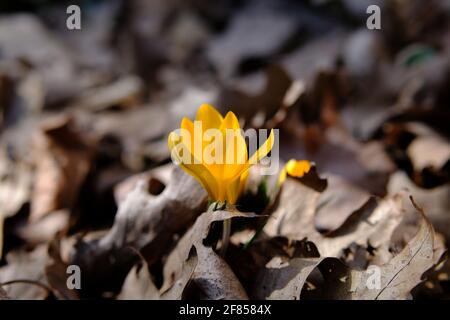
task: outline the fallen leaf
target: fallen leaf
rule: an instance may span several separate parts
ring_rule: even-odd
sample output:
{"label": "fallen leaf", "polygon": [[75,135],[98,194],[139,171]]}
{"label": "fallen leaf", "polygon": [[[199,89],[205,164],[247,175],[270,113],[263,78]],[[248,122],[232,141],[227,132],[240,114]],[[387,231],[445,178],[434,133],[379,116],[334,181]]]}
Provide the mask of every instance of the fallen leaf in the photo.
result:
{"label": "fallen leaf", "polygon": [[399,171],[392,175],[387,185],[388,194],[394,194],[402,190],[407,190],[415,200],[425,211],[428,219],[432,222],[436,230],[444,234],[447,239],[450,239],[450,184],[447,184],[430,189],[421,188],[414,184],[411,180],[405,173]]}
{"label": "fallen leaf", "polygon": [[288,71],[291,77],[297,80],[310,81],[315,77],[318,71],[334,69],[337,60],[341,51],[343,43],[347,35],[339,28],[333,28],[332,32],[327,32],[316,38],[312,41],[301,47],[285,57],[281,62],[282,66]]}
{"label": "fallen leaf", "polygon": [[198,257],[195,248],[191,248],[187,260],[183,261],[181,268],[181,272],[179,276],[173,284],[171,288],[162,292],[161,299],[166,300],[177,300],[184,299],[185,290],[188,285],[192,280],[194,274],[194,270],[195,270],[198,264]]}
{"label": "fallen leaf", "polygon": [[446,163],[450,160],[450,142],[437,134],[431,134],[429,135],[425,135],[415,138],[407,148],[407,153],[411,160],[415,170],[419,172],[426,168],[431,168],[438,171],[442,169]]}
{"label": "fallen leaf", "polygon": [[236,276],[231,269],[223,259],[217,255],[211,247],[207,247],[200,243],[196,243],[194,247],[198,249],[199,259],[198,263],[192,278],[192,284],[195,288],[195,289],[200,291],[197,295],[204,299],[211,300],[248,300],[247,294]]}
{"label": "fallen leaf", "polygon": [[115,82],[106,85],[99,88],[95,88],[88,90],[84,93],[76,100],[73,103],[74,106],[81,107],[91,112],[103,111],[109,108],[116,107],[114,108],[120,107],[125,108],[130,105],[137,105],[140,100],[140,97],[142,93],[143,85],[141,80],[133,75],[128,77],[124,77]]}
{"label": "fallen leaf", "polygon": [[125,280],[120,293],[117,298],[119,300],[156,300],[160,298],[159,292],[152,280],[152,277],[148,269],[148,265],[142,260],[142,264],[133,266],[133,267],[128,274]]}
{"label": "fallen leaf", "polygon": [[146,259],[149,265],[161,258],[167,248],[172,244],[174,235],[184,231],[206,207],[206,194],[197,181],[177,167],[173,167],[170,180],[163,192],[158,195],[149,194],[147,181],[143,180],[139,181],[120,204],[113,227],[104,235],[92,240],[80,241],[72,253],[71,263],[79,265],[84,271],[84,275],[94,283],[100,282],[107,283],[109,278],[116,277],[118,273],[125,277],[132,265],[135,256],[129,247],[139,250]]}
{"label": "fallen leaf", "polygon": [[37,89],[42,92],[37,92],[39,99],[35,102],[39,102],[40,108],[44,107],[53,107],[66,102],[78,94],[88,86],[80,75],[75,63],[72,59],[73,55],[71,54],[70,49],[57,39],[57,38],[35,15],[22,13],[3,17],[0,20],[0,46],[2,49],[2,59],[12,61],[19,58],[31,67],[30,68],[34,74],[32,79],[33,83],[27,89],[33,90]]}
{"label": "fallen leaf", "polygon": [[[395,166],[387,154],[383,146],[378,143],[363,144],[353,138],[347,130],[339,126],[333,126],[329,127],[322,133],[316,133],[320,136],[317,150],[313,152],[308,151],[304,142],[306,131],[295,121],[289,118],[290,123],[285,123],[285,129],[292,134],[287,136],[280,142],[280,152],[284,158],[307,159],[316,163],[317,167],[325,174],[339,175],[347,181],[376,195],[383,195],[385,185],[390,174],[395,170]],[[316,132],[321,128],[312,126]],[[292,125],[293,129],[289,129]]]}
{"label": "fallen leaf", "polygon": [[[336,259],[332,259],[324,260],[321,267],[327,286],[326,292],[328,293],[327,297],[336,299],[371,300],[412,299],[411,290],[423,281],[422,275],[436,264],[436,258],[434,249],[434,231],[432,226],[421,211],[422,219],[418,233],[416,235],[401,252],[385,264],[363,271],[349,270]],[[377,281],[377,276],[379,276],[379,284]]]}
{"label": "fallen leaf", "polygon": [[[288,178],[282,187],[278,207],[272,214],[264,228],[264,232],[270,236],[279,235],[298,240],[306,238],[317,246],[321,256],[332,257],[339,257],[345,249],[354,243],[364,246],[370,245],[388,253],[387,246],[395,229],[400,223],[402,219],[402,205],[405,195],[401,194],[378,201],[372,198],[367,201],[359,208],[351,213],[341,226],[328,234],[323,235],[318,232],[315,226],[315,218],[321,193],[304,183],[305,181]],[[333,210],[330,206],[328,210]]]}
{"label": "fallen leaf", "polygon": [[[45,288],[48,287],[46,277],[44,271],[45,265],[48,258],[46,245],[40,245],[31,252],[21,251],[10,252],[6,256],[7,265],[0,267],[0,284],[7,294],[12,299],[37,299],[41,300],[46,298],[50,292]],[[10,282],[13,281],[17,281],[8,285],[4,285],[5,282]],[[28,283],[25,281],[30,281],[33,283]]]}
{"label": "fallen leaf", "polygon": [[307,279],[311,273],[323,259],[320,257],[316,247],[312,242],[304,241],[290,241],[285,238],[279,237],[258,240],[249,248],[246,250],[246,254],[250,260],[238,261],[239,264],[245,261],[252,266],[248,268],[248,273],[238,273],[242,277],[251,278],[250,284],[253,299],[274,299],[295,300],[300,299],[301,293]]}
{"label": "fallen leaf", "polygon": [[149,190],[148,190],[151,195],[158,195],[164,190],[166,186],[170,181],[171,176],[173,169],[172,164],[168,164],[149,170],[149,171],[134,175],[124,180],[115,186],[114,191],[114,196],[116,203],[120,204],[123,200],[124,201],[128,193],[132,191],[136,184],[143,180],[148,182]]}
{"label": "fallen leaf", "polygon": [[[288,5],[283,6],[273,2],[267,1],[260,2],[250,1],[245,7],[234,16],[228,28],[220,37],[213,39],[208,48],[208,56],[217,67],[224,78],[228,78],[238,71],[240,64],[251,58],[258,59],[263,59],[279,51],[282,47],[298,29],[298,22],[292,12]],[[270,29],[264,28],[268,24],[272,25]]]}
{"label": "fallen leaf", "polygon": [[370,196],[366,191],[353,185],[336,175],[327,175],[328,186],[320,196],[317,205],[317,210],[315,214],[315,224],[317,229],[320,230],[331,231],[337,229],[347,219],[350,214],[360,208],[369,200]]}
{"label": "fallen leaf", "polygon": [[167,109],[159,106],[147,105],[143,105],[145,106],[129,109],[120,113],[112,111],[100,113],[93,116],[89,114],[84,115],[86,126],[90,127],[95,134],[99,139],[113,137],[119,140],[121,148],[121,156],[125,165],[135,172],[142,171],[145,167],[145,161],[150,160],[160,162],[169,158],[170,154],[168,150],[166,141],[162,138],[167,136],[173,126],[175,128],[175,123]]}
{"label": "fallen leaf", "polygon": [[[164,276],[164,283],[161,290],[169,288],[181,272],[181,263],[186,260],[188,254],[193,245],[196,247],[199,257],[198,266],[196,269],[197,277],[202,277],[202,273],[207,279],[214,276],[206,276],[208,272],[206,265],[209,259],[213,260],[213,264],[218,270],[209,269],[209,272],[216,272],[216,276],[221,273],[227,274],[229,278],[235,277],[225,262],[213,252],[203,245],[203,241],[207,236],[212,223],[238,217],[255,217],[254,214],[240,212],[220,211],[207,211],[197,218],[195,223],[183,236],[178,242],[176,246],[169,255],[164,266],[163,272]],[[222,286],[215,287],[219,293],[210,292],[209,294],[214,294],[219,296],[225,295],[228,290],[225,286],[229,285],[223,282]],[[236,278],[234,282],[237,289],[229,294],[240,294],[234,298],[239,296],[244,297],[239,283]],[[204,284],[206,291],[212,290]],[[219,277],[216,281],[221,281]],[[205,282],[214,281],[212,279]],[[223,291],[219,291],[221,287]]]}
{"label": "fallen leaf", "polygon": [[248,88],[249,84],[253,86],[260,81],[255,81],[255,76],[237,81],[222,90],[217,98],[217,106],[227,106],[225,111],[222,107],[223,112],[231,110],[240,115],[241,119],[245,119],[247,127],[256,128],[265,128],[263,127],[275,128],[278,124],[284,120],[288,112],[288,108],[294,104],[303,91],[303,84],[299,82],[294,82],[282,66],[274,64],[269,66],[262,75],[257,75],[265,80],[264,86],[258,86],[257,90]]}
{"label": "fallen leaf", "polygon": [[263,274],[259,280],[261,288],[255,293],[257,299],[272,300],[296,300],[300,299],[302,290],[308,277],[315,268],[319,265],[323,258],[294,258],[288,261],[284,262],[279,257],[275,257],[266,265]]}
{"label": "fallen leaf", "polygon": [[44,242],[53,240],[56,235],[61,232],[66,231],[69,225],[70,213],[68,210],[62,209],[48,214],[39,220],[35,222],[31,222],[26,224],[20,225],[16,228],[15,232],[18,236],[26,241],[31,244],[38,244]]}
{"label": "fallen leaf", "polygon": [[2,257],[3,239],[3,225],[5,219],[16,214],[29,199],[31,191],[32,177],[32,173],[31,166],[24,163],[18,162],[14,163],[7,155],[4,146],[0,146],[0,153],[0,209],[0,258]]}
{"label": "fallen leaf", "polygon": [[122,287],[121,292],[117,298],[120,300],[178,300],[182,299],[185,288],[191,280],[195,268],[197,264],[197,257],[195,248],[193,248],[187,260],[182,262],[181,269],[182,270],[178,279],[176,279],[171,287],[163,292],[158,289],[153,282],[152,277],[148,269],[148,264],[143,260],[141,266],[136,265],[131,269],[126,278]]}
{"label": "fallen leaf", "polygon": [[64,208],[72,208],[77,198],[80,188],[90,169],[92,153],[92,142],[89,141],[76,130],[70,118],[62,116],[47,120],[42,126],[42,133],[39,137],[36,143],[35,159],[36,165],[36,175],[34,181],[31,202],[31,206],[30,221],[34,222],[51,212]]}
{"label": "fallen leaf", "polygon": [[68,264],[62,260],[60,253],[60,240],[56,237],[49,245],[48,251],[48,255],[50,259],[45,267],[45,273],[49,286],[52,290],[53,294],[59,299],[64,300],[80,300],[79,295],[76,289],[70,289],[67,282],[69,274],[67,273],[68,268]]}

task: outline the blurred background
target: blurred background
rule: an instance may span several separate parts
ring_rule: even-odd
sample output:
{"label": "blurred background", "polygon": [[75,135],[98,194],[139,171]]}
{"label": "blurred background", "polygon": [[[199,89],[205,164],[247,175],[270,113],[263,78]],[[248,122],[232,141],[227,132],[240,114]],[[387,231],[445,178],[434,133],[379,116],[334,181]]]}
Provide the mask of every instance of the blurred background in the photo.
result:
{"label": "blurred background", "polygon": [[[389,1],[365,0],[182,0],[88,0],[82,1],[19,0],[0,2],[0,215],[4,225],[2,265],[7,265],[6,255],[22,248],[30,250],[60,234],[73,234],[104,229],[112,225],[120,196],[117,185],[128,177],[170,162],[166,139],[169,132],[177,127],[182,116],[194,117],[200,103],[211,103],[223,113],[232,109],[246,128],[280,128],[280,155],[284,161],[294,158],[315,161],[320,173],[332,177],[336,187],[345,180],[353,194],[387,195],[407,186],[423,206],[438,231],[450,239],[450,130],[450,0],[393,0]],[[81,8],[81,30],[68,30],[66,8],[75,3]],[[371,14],[366,13],[367,6],[374,4],[381,9],[380,30],[368,30],[366,23]],[[318,216],[317,229],[328,230],[339,222]],[[165,186],[156,184],[152,192],[159,193]],[[430,292],[440,297],[447,291],[442,289]]]}

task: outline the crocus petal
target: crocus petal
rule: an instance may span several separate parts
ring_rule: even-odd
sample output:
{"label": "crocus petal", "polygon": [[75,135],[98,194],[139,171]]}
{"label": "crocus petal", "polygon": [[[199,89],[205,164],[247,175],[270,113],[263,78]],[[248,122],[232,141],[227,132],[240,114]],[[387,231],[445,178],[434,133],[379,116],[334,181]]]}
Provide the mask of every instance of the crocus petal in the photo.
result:
{"label": "crocus petal", "polygon": [[263,158],[272,150],[274,142],[274,133],[272,129],[271,131],[268,138],[264,143],[250,158],[248,162],[252,165],[258,162]]}
{"label": "crocus petal", "polygon": [[310,171],[311,167],[311,163],[309,161],[305,160],[300,160],[290,159],[284,167],[279,176],[278,181],[278,185],[281,186],[284,182],[286,179],[287,175],[300,178]]}
{"label": "crocus petal", "polygon": [[[176,159],[182,169],[187,173],[195,178],[203,187],[207,192],[212,199],[216,198],[218,191],[218,187],[216,181],[214,177],[204,165],[200,164],[195,164],[192,157],[189,162],[183,162],[179,156],[178,152],[172,152],[172,150],[178,147],[184,147],[183,143],[178,141],[182,140],[176,133],[172,132],[169,136],[168,141],[168,146],[173,155]],[[187,150],[186,146],[184,150]]]}
{"label": "crocus petal", "polygon": [[248,161],[243,165],[239,166],[239,168],[230,179],[232,181],[238,176],[242,175],[245,171],[249,169],[252,165],[257,163],[257,162],[268,154],[272,148],[274,143],[274,134],[272,129],[271,132],[268,138],[265,142],[252,156],[249,161]]}
{"label": "crocus petal", "polygon": [[309,161],[305,160],[298,160],[291,159],[286,165],[286,170],[289,175],[295,177],[301,177],[308,173],[311,168],[311,164]]}
{"label": "crocus petal", "polygon": [[[241,172],[247,161],[248,157],[247,150],[247,146],[244,138],[241,131],[239,122],[237,118],[233,112],[228,112],[224,119],[220,128],[224,133],[226,144],[225,148],[224,153],[227,156],[222,178],[228,181],[236,179],[237,172]],[[231,155],[233,157],[229,159]]]}
{"label": "crocus petal", "polygon": [[241,175],[240,180],[239,194],[243,193],[245,188],[246,184],[249,174],[250,170],[247,170]]}
{"label": "crocus petal", "polygon": [[227,200],[230,204],[234,204],[237,202],[240,192],[240,190],[241,180],[239,176],[238,178],[231,182],[228,186],[226,190],[226,196]]}
{"label": "crocus petal", "polygon": [[192,135],[193,138],[194,128],[194,123],[189,119],[185,117],[183,117],[181,121],[180,128],[183,129],[188,130]]}
{"label": "crocus petal", "polygon": [[219,196],[219,189],[215,178],[211,174],[207,168],[200,164],[196,164],[190,165],[186,164],[182,164],[181,167],[184,171],[192,176],[197,179],[207,192],[210,198],[215,199]]}
{"label": "crocus petal", "polygon": [[[272,130],[269,137],[255,153],[249,162],[246,142],[242,134],[238,120],[234,113],[229,111],[224,119],[214,107],[204,104],[199,109],[196,116],[196,120],[201,122],[201,126],[186,118],[182,119],[180,126],[180,136],[175,133],[170,134],[168,142],[172,155],[179,162],[182,169],[199,181],[208,193],[210,197],[216,201],[228,201],[234,205],[243,190],[248,176],[248,168],[269,153],[273,146],[274,140],[274,134]],[[215,160],[223,159],[222,163],[206,161],[203,157],[205,151],[213,157],[221,156],[217,154],[222,152],[222,157]],[[210,129],[219,129],[217,136],[213,135],[204,140],[204,132]],[[217,139],[225,138],[221,145]]]}
{"label": "crocus petal", "polygon": [[239,198],[239,197],[244,191],[249,174],[249,170],[245,170],[243,174],[230,183],[227,189],[227,201],[231,204],[235,204]]}
{"label": "crocus petal", "polygon": [[238,120],[234,113],[230,111],[226,114],[226,115],[221,124],[220,127],[217,127],[222,131],[224,131],[226,129],[240,129],[240,125]]}
{"label": "crocus petal", "polygon": [[202,126],[204,131],[205,131],[212,128],[219,128],[223,120],[223,118],[221,115],[215,108],[208,104],[202,104],[198,110],[196,116],[196,121],[202,121]]}
{"label": "crocus petal", "polygon": [[[225,192],[221,190],[222,187],[220,183],[223,170],[223,165],[219,164],[206,164],[203,158],[205,149],[207,142],[203,140],[203,136],[204,132],[210,129],[214,129],[219,130],[220,126],[223,121],[223,118],[217,110],[208,104],[202,104],[197,112],[196,121],[201,121],[202,128],[201,137],[197,137],[193,138],[191,153],[195,153],[195,159],[202,159],[202,163],[212,178],[214,186],[210,187],[215,195],[215,200],[220,200],[216,197],[224,198]],[[195,124],[190,121],[185,123],[192,131],[192,136],[194,137]],[[201,143],[201,148],[196,150],[193,143]],[[223,152],[223,150],[219,150],[216,152]],[[212,140],[208,143],[214,143]]]}
{"label": "crocus petal", "polygon": [[[187,136],[182,135],[182,140],[181,142],[185,144],[188,148],[190,153],[195,157],[200,160],[202,159],[201,154],[196,154],[194,156],[194,152],[198,153],[202,150],[199,147],[199,150],[195,150],[194,146],[195,142],[194,137],[195,139],[194,130],[194,123],[189,119],[185,117],[184,117],[181,122],[180,127],[181,130],[185,130],[185,132]],[[202,142],[198,142],[196,143],[200,143]]]}

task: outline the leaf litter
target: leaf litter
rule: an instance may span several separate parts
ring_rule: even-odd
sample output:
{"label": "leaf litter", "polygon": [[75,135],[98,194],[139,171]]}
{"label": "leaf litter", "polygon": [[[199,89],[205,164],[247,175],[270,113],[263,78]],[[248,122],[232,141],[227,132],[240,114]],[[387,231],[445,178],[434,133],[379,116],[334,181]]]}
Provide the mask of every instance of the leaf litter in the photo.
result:
{"label": "leaf litter", "polygon": [[[386,14],[380,33],[365,29],[365,17],[356,1],[317,2],[277,1],[126,1],[116,0],[87,8],[82,34],[69,33],[65,26],[65,7],[57,1],[47,1],[40,10],[22,0],[19,9],[10,9],[0,19],[0,299],[269,299],[331,299],[360,300],[449,298],[450,270],[446,252],[450,238],[450,148],[449,119],[449,10],[439,3],[394,1],[381,7]],[[192,118],[201,103],[215,104],[222,114],[233,110],[244,128],[280,129],[280,166],[293,158],[310,160],[313,168],[302,177],[288,176],[282,185],[277,184],[279,172],[265,178],[257,166],[251,169],[243,194],[232,210],[214,210],[200,184],[172,163],[166,137],[184,117]],[[81,287],[73,290],[67,286],[69,265],[79,266]],[[231,240],[224,255],[221,227],[231,219]]]}

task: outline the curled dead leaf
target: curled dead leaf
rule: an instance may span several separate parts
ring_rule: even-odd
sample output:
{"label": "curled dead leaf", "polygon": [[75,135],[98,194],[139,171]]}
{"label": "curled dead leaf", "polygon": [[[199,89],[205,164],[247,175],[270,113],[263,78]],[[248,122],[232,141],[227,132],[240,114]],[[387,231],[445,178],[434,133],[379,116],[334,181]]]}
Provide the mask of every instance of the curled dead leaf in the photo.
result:
{"label": "curled dead leaf", "polygon": [[212,299],[247,299],[247,295],[241,284],[225,261],[214,252],[212,248],[204,246],[203,241],[208,235],[212,223],[239,217],[245,217],[249,218],[257,216],[249,213],[225,211],[209,211],[202,214],[197,220],[193,227],[187,231],[169,255],[164,266],[164,283],[162,289],[168,288],[182,271],[181,266],[182,261],[186,259],[190,249],[194,246],[197,250],[199,259],[198,264],[193,277],[193,284],[202,291],[203,298]]}
{"label": "curled dead leaf", "polygon": [[80,241],[72,252],[72,263],[80,265],[88,279],[91,279],[92,283],[103,282],[107,283],[109,278],[113,277],[117,278],[117,274],[122,274],[124,278],[134,263],[135,254],[131,251],[130,247],[140,251],[150,265],[160,258],[168,247],[172,244],[174,235],[184,231],[186,227],[194,221],[198,214],[202,212],[206,206],[206,193],[196,181],[177,167],[173,167],[170,180],[163,192],[157,195],[148,194],[149,186],[146,180],[139,180],[120,204],[113,227],[104,235],[99,238],[88,241]]}
{"label": "curled dead leaf", "polygon": [[433,267],[440,257],[436,258],[434,239],[435,233],[432,225],[422,212],[418,212],[422,216],[419,231],[415,236],[399,254],[394,257],[388,262],[378,267],[373,265],[369,269],[361,271],[351,270],[346,267],[337,259],[328,259],[324,260],[320,267],[325,278],[327,297],[332,299],[373,300],[400,299],[408,299],[412,298],[410,291],[423,281],[422,275]]}
{"label": "curled dead leaf", "polygon": [[[387,245],[393,232],[402,219],[402,200],[405,195],[398,195],[383,200],[369,199],[359,208],[351,213],[341,226],[328,234],[323,235],[317,231],[315,224],[315,216],[317,212],[321,193],[305,184],[305,181],[288,178],[282,186],[278,207],[272,214],[264,228],[264,232],[270,236],[279,235],[298,240],[306,238],[315,243],[321,255],[339,257],[345,249],[354,243],[367,247],[369,244],[383,252],[389,257]],[[330,206],[327,210],[334,210]]]}
{"label": "curled dead leaf", "polygon": [[120,293],[117,298],[119,300],[157,300],[159,297],[159,292],[153,281],[146,262],[143,260],[141,265],[135,265],[129,272],[124,282]]}

